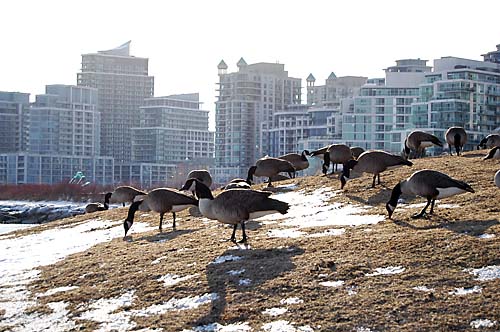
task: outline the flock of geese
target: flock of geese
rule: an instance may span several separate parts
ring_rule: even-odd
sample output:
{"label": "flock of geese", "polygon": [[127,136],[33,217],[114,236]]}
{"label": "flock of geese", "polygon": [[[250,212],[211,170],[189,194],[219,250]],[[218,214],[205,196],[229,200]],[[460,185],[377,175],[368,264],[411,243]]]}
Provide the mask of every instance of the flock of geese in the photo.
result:
{"label": "flock of geese", "polygon": [[[358,147],[349,147],[343,144],[332,144],[311,152],[304,150],[301,154],[295,153],[287,154],[276,158],[267,156],[260,159],[248,170],[247,179],[234,179],[224,186],[219,194],[214,197],[210,188],[213,182],[210,173],[205,170],[195,170],[190,172],[183,187],[178,190],[173,188],[157,188],[148,193],[129,186],[119,186],[114,191],[105,194],[104,204],[98,203],[91,203],[86,206],[86,213],[107,210],[110,202],[131,204],[126,218],[123,224],[126,236],[134,221],[134,216],[137,210],[158,212],[160,216],[159,230],[161,231],[165,213],[172,213],[174,231],[176,226],[176,213],[191,207],[198,207],[202,216],[227,224],[233,225],[233,232],[230,240],[236,242],[237,225],[241,225],[242,239],[238,242],[246,242],[248,238],[245,231],[245,222],[269,214],[277,213],[286,214],[289,208],[289,204],[270,197],[271,192],[250,189],[255,177],[268,177],[268,187],[272,187],[272,182],[285,177],[279,173],[287,173],[290,178],[294,178],[297,171],[303,170],[309,167],[307,156],[323,157],[322,172],[326,175],[332,162],[332,175],[339,164],[343,165],[339,179],[342,190],[351,176],[351,172],[373,174],[372,187],[375,187],[377,178],[380,185],[380,174],[388,169],[403,166],[411,167],[413,163],[407,159],[411,156],[424,157],[426,148],[434,145],[443,147],[443,143],[435,136],[421,131],[414,131],[406,137],[402,154],[398,155],[376,150],[365,151]],[[466,183],[435,170],[424,169],[416,172],[406,179],[398,183],[392,190],[390,199],[385,206],[391,219],[401,194],[413,194],[427,199],[427,204],[414,218],[425,216],[427,208],[431,205],[429,214],[433,214],[435,200],[467,192],[474,193],[474,189]],[[450,127],[444,135],[451,155],[453,146],[458,157],[467,141],[467,132],[461,127]],[[500,159],[500,134],[490,134],[481,141],[478,148],[491,148],[484,159]],[[495,185],[500,188],[500,169],[494,176]]]}

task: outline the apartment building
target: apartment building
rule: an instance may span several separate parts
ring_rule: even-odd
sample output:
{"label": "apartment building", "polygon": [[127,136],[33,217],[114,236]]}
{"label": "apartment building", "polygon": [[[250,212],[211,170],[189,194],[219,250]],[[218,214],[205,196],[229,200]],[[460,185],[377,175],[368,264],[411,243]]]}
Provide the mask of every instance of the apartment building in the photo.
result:
{"label": "apartment building", "polygon": [[214,132],[209,131],[208,110],[200,109],[199,93],[192,93],[150,98],[145,100],[144,105],[140,107],[137,117],[139,126],[131,128],[132,140],[132,160],[136,162],[159,163],[171,164],[180,162],[210,159],[214,159]]}
{"label": "apartment building", "polygon": [[218,65],[219,80],[218,85],[218,98],[216,103],[215,172],[216,182],[222,183],[236,177],[246,177],[248,169],[258,158],[271,152],[271,139],[269,130],[272,126],[273,116],[276,112],[284,110],[286,105],[294,105],[301,104],[301,79],[290,77],[283,64],[273,63],[257,63],[248,65],[242,57],[237,64],[238,70],[234,72],[227,72],[228,66],[223,60]]}
{"label": "apartment building", "polygon": [[29,110],[29,93],[11,92],[0,91],[0,143],[0,153],[8,153],[26,150],[27,142],[27,130],[28,120],[27,113]]}
{"label": "apartment building", "polygon": [[101,155],[114,157],[116,162],[131,162],[131,141],[130,128],[137,126],[137,113],[145,98],[151,98],[154,94],[154,77],[148,75],[148,59],[130,55],[130,41],[116,48],[95,53],[83,54],[81,72],[77,74],[77,82],[78,86],[98,88],[98,108],[101,115]]}

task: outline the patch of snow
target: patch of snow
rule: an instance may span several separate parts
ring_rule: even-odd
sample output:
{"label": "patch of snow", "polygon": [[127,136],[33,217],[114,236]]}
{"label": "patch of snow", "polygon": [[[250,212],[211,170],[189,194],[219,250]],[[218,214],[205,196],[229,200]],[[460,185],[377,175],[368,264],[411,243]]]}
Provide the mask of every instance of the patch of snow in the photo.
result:
{"label": "patch of snow", "polygon": [[495,234],[491,234],[485,233],[486,234],[482,234],[478,236],[478,238],[483,239],[488,239],[495,238]]}
{"label": "patch of snow", "polygon": [[195,327],[194,329],[187,330],[183,330],[180,332],[242,332],[251,331],[252,329],[246,322],[244,323],[239,323],[226,325],[222,325],[218,323],[214,323],[202,326]]}
{"label": "patch of snow", "polygon": [[171,274],[167,274],[163,276],[162,276],[156,280],[164,283],[164,286],[172,286],[184,281],[191,279],[197,276],[197,274],[184,276],[185,277],[180,277],[179,275]]}
{"label": "patch of snow", "polygon": [[455,288],[455,290],[449,292],[449,293],[447,294],[460,296],[465,295],[476,293],[480,293],[482,292],[482,288],[478,286],[474,286],[472,287],[466,288],[462,287],[458,288]]}
{"label": "patch of snow", "polygon": [[434,292],[435,290],[436,289],[425,287],[427,286],[417,286],[412,288],[417,291],[428,292]]}
{"label": "patch of snow", "polygon": [[476,319],[478,320],[471,321],[470,324],[471,327],[477,329],[485,327],[491,327],[495,326],[497,322],[496,321],[492,321],[488,319]]}
{"label": "patch of snow", "polygon": [[[109,241],[115,238],[123,236],[123,229],[120,222],[97,219],[91,219],[86,222],[45,230],[37,233],[19,237],[4,239],[0,239],[0,251],[9,255],[2,255],[0,259],[0,286],[2,293],[12,286],[14,290],[9,298],[0,298],[0,310],[6,310],[0,326],[15,326],[21,324],[30,324],[23,312],[34,303],[30,299],[30,293],[25,291],[24,287],[18,286],[30,284],[40,275],[36,267],[49,265],[57,262],[74,253],[82,252],[99,243]],[[155,229],[143,223],[137,223],[133,229],[135,233]]]}
{"label": "patch of snow", "polygon": [[152,265],[154,265],[158,264],[163,260],[167,259],[169,257],[167,256],[162,256],[158,258],[151,262]]}
{"label": "patch of snow", "polygon": [[[0,234],[5,234],[18,230],[34,227],[39,226],[38,224],[0,224]],[[0,238],[0,239],[4,239],[2,238]]]}
{"label": "patch of snow", "polygon": [[307,234],[306,232],[300,231],[297,229],[273,229],[269,231],[268,230],[267,234],[269,237],[278,238],[297,238],[306,236]]}
{"label": "patch of snow", "polygon": [[230,275],[233,276],[239,275],[245,272],[245,269],[242,269],[238,270],[231,270],[226,273]]}
{"label": "patch of snow", "polygon": [[278,220],[285,219],[281,225],[303,228],[311,227],[334,226],[354,226],[366,224],[375,224],[385,219],[384,215],[360,215],[370,208],[352,204],[344,205],[337,203],[329,203],[330,199],[338,193],[327,187],[322,187],[306,195],[303,190],[294,192],[278,193],[275,198],[290,204],[290,209],[286,215],[275,214],[262,217],[258,220]]}
{"label": "patch of snow", "polygon": [[315,331],[308,325],[297,327],[293,326],[293,323],[291,323],[285,320],[279,320],[269,323],[263,324],[262,327],[263,331],[268,332],[299,332],[297,331],[306,332],[310,332]]}
{"label": "patch of snow", "polygon": [[339,287],[343,285],[344,283],[344,281],[342,280],[337,280],[339,281],[334,281],[320,282],[319,284],[326,287]]}
{"label": "patch of snow", "polygon": [[355,286],[351,286],[347,287],[347,292],[349,296],[353,296],[357,294],[357,289],[356,291],[357,287]]}
{"label": "patch of snow", "polygon": [[321,233],[315,233],[307,235],[307,237],[311,237],[312,238],[316,237],[331,236],[339,236],[345,234],[345,231],[347,231],[343,228],[339,229],[328,229],[324,231]]}
{"label": "patch of snow", "polygon": [[288,298],[280,300],[281,305],[282,304],[286,304],[289,305],[302,303],[305,302],[301,299],[297,297],[291,297],[289,298]]}
{"label": "patch of snow", "polygon": [[401,273],[405,271],[405,268],[401,266],[388,266],[390,267],[380,268],[376,268],[374,273],[365,274],[365,276],[371,276],[384,275],[397,274]]}
{"label": "patch of snow", "polygon": [[229,261],[237,261],[242,259],[243,258],[239,256],[227,255],[223,255],[225,256],[220,256],[215,259],[215,260],[208,264],[220,264]]}
{"label": "patch of snow", "polygon": [[239,281],[239,285],[242,286],[249,286],[251,284],[251,280],[249,279],[240,279]]}
{"label": "patch of snow", "polygon": [[476,277],[475,281],[476,280],[483,281],[487,281],[491,280],[498,279],[500,278],[500,266],[498,265],[492,265],[494,266],[489,266],[477,269],[469,269],[465,270],[465,271],[475,275]]}
{"label": "patch of snow", "polygon": [[53,288],[55,289],[50,289],[44,293],[40,294],[37,295],[41,297],[47,296],[50,296],[60,292],[64,292],[79,288],[78,286],[62,286],[64,287]]}
{"label": "patch of snow", "polygon": [[263,311],[262,310],[262,314],[269,315],[274,317],[283,314],[289,310],[285,308],[270,308]]}
{"label": "patch of snow", "polygon": [[12,330],[13,331],[74,331],[77,327],[74,321],[70,321],[68,318],[69,311],[66,309],[67,305],[65,302],[52,302],[46,304],[53,312],[48,314],[43,314],[35,313],[30,315],[28,320],[24,323],[22,327],[17,327]]}
{"label": "patch of snow", "polygon": [[356,327],[356,332],[374,332],[374,330],[369,329],[371,328],[362,327],[358,327],[357,329]]}
{"label": "patch of snow", "polygon": [[168,301],[161,304],[153,305],[148,307],[141,310],[132,310],[130,311],[133,316],[141,316],[160,315],[168,311],[176,310],[175,311],[194,309],[202,305],[210,303],[218,299],[218,295],[215,293],[206,293],[200,296],[190,296],[183,298],[177,299],[173,298]]}

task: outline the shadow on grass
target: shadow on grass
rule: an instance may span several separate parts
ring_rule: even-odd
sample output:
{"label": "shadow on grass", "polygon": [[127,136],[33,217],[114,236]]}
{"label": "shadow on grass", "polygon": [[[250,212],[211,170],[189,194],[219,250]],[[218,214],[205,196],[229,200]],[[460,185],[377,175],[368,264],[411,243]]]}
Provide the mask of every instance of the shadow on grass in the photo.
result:
{"label": "shadow on grass", "polygon": [[433,221],[438,223],[428,225],[418,226],[408,222],[400,220],[394,220],[393,222],[397,225],[408,228],[416,230],[423,230],[438,229],[440,228],[445,229],[461,234],[472,236],[477,236],[483,234],[491,227],[499,224],[499,221],[495,219],[479,221],[477,220],[467,220],[452,222],[447,222],[447,220],[439,218],[440,217],[434,215],[432,218],[426,219],[429,221]]}
{"label": "shadow on grass", "polygon": [[157,234],[148,236],[144,236],[136,238],[129,236],[127,237],[131,237],[131,241],[138,241],[145,240],[151,242],[162,242],[169,241],[179,236],[180,236],[194,232],[196,230],[189,229],[175,230],[175,231],[170,228],[169,230],[164,230],[160,233],[159,230]]}
{"label": "shadow on grass", "polygon": [[[302,255],[305,250],[295,247],[278,249],[252,249],[248,250],[234,249],[227,250],[220,256],[235,257],[241,257],[237,260],[232,260],[223,262],[218,264],[213,262],[209,263],[206,268],[206,275],[210,292],[218,294],[218,299],[212,302],[210,312],[205,316],[192,323],[196,326],[204,325],[220,321],[221,316],[224,312],[227,304],[228,289],[233,289],[234,295],[229,296],[237,301],[243,298],[243,294],[247,292],[252,292],[255,296],[257,287],[265,282],[276,278],[296,268],[291,259],[295,256]],[[239,320],[244,322],[246,313],[242,312]]]}

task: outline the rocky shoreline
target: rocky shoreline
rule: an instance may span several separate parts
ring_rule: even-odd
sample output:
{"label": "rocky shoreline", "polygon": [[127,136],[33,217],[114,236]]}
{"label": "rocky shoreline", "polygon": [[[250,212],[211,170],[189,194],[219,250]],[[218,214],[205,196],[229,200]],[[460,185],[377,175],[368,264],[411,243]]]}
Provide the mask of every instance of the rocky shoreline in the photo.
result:
{"label": "rocky shoreline", "polygon": [[60,201],[52,202],[4,201],[0,201],[0,224],[40,224],[85,213],[85,203],[80,203]]}

